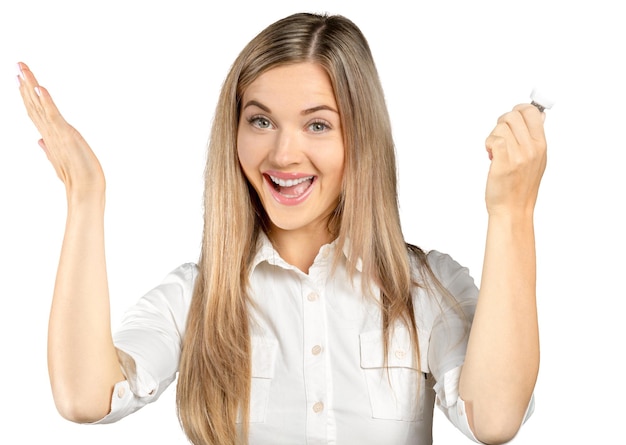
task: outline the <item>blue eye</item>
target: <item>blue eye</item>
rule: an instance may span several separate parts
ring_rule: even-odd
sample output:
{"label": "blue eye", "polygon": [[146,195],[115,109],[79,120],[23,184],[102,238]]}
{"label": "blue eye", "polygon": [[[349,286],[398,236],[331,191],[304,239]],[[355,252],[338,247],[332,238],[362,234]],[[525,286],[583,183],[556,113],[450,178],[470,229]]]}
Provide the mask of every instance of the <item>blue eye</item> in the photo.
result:
{"label": "blue eye", "polygon": [[310,124],[308,128],[312,131],[312,132],[317,133],[323,132],[331,128],[330,127],[325,121],[318,120],[320,121],[315,121]]}
{"label": "blue eye", "polygon": [[250,118],[249,117],[248,121],[251,125],[257,127],[255,128],[264,129],[268,129],[272,127],[272,124],[270,120],[262,116],[254,116]]}

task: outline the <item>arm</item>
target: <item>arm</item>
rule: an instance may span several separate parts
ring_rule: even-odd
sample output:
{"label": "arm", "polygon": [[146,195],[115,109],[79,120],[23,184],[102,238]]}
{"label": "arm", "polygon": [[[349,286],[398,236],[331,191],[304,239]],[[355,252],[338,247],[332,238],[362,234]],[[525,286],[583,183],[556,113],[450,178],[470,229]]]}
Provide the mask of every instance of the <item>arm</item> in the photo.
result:
{"label": "arm", "polygon": [[48,340],[48,362],[52,391],[57,409],[67,419],[78,422],[97,421],[109,412],[113,385],[123,379],[111,333],[109,300],[104,245],[104,225],[105,179],[99,162],[81,135],[63,119],[46,89],[38,85],[34,76],[25,64],[19,64],[20,74],[18,78],[22,97],[29,116],[42,136],[39,143],[65,186],[68,206],[67,220],[50,313]]}
{"label": "arm", "polygon": [[539,186],[546,164],[546,144],[543,129],[543,116],[533,105],[518,105],[510,112],[502,116],[486,142],[487,150],[492,161],[487,182],[486,201],[489,218],[481,284],[476,311],[469,339],[466,358],[460,380],[460,396],[465,400],[470,424],[477,438],[486,443],[502,443],[510,440],[518,431],[534,389],[539,367],[539,341],[536,302],[536,265],[533,214]]}

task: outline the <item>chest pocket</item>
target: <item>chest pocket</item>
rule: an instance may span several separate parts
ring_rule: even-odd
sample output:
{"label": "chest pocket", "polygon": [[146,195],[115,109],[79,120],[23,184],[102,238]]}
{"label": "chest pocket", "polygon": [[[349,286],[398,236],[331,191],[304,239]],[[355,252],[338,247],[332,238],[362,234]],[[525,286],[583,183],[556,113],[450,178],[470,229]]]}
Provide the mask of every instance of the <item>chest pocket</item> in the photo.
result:
{"label": "chest pocket", "polygon": [[[415,421],[423,419],[424,405],[425,381],[424,373],[428,370],[421,371],[418,367],[417,359],[413,355],[409,331],[405,328],[396,327],[390,342],[386,368],[384,363],[383,350],[383,337],[382,330],[360,333],[360,362],[367,385],[373,418],[381,419],[407,421]],[[419,352],[424,357],[424,350]],[[422,360],[424,367],[427,361]]]}
{"label": "chest pocket", "polygon": [[[250,423],[260,423],[265,422],[269,398],[271,381],[274,376],[278,344],[275,340],[257,337],[252,337],[251,340],[252,355],[251,359],[252,370],[250,402]],[[237,422],[241,422],[241,416],[238,416]]]}

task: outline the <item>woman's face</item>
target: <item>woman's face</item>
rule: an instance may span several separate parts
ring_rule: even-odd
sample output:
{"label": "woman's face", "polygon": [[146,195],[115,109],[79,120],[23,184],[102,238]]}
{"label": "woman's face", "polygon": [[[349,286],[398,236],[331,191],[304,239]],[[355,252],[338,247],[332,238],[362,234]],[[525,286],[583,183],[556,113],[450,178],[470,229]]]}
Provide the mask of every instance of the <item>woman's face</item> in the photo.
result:
{"label": "woman's face", "polygon": [[245,90],[242,100],[237,142],[239,161],[248,180],[256,191],[271,222],[273,231],[299,231],[303,233],[322,230],[327,233],[327,220],[337,205],[340,194],[344,167],[344,146],[339,114],[329,77],[321,66],[311,63],[298,63],[274,68],[261,75]]}

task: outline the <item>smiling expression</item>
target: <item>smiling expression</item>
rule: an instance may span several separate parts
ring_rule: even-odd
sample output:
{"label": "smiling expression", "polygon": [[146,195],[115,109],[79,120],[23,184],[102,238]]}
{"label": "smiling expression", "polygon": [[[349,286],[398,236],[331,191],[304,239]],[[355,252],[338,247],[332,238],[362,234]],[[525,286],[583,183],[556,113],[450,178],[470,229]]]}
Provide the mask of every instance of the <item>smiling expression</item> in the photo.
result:
{"label": "smiling expression", "polygon": [[330,79],[322,67],[313,63],[298,63],[273,68],[262,74],[244,91],[237,138],[237,145],[239,160],[245,175],[257,193],[270,221],[272,231],[321,231],[328,232],[328,219],[337,206],[341,190],[344,165],[344,147],[340,117]]}

